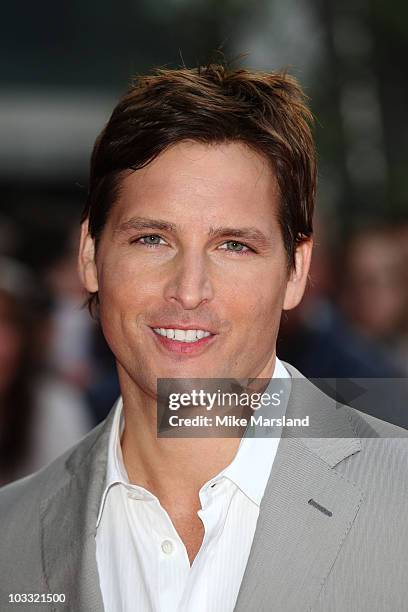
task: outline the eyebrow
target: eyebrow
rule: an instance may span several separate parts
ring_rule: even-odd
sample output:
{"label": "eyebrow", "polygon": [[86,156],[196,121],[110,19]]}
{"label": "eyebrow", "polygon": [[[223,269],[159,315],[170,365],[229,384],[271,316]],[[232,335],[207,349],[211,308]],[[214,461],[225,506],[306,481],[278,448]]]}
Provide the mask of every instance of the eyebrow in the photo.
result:
{"label": "eyebrow", "polygon": [[[243,227],[239,228],[227,227],[216,227],[210,226],[208,233],[209,238],[218,238],[231,235],[254,242],[261,246],[265,246],[270,245],[270,241],[257,227]],[[133,217],[121,223],[114,231],[114,234],[120,234],[132,231],[153,229],[161,231],[177,232],[177,226],[170,222],[159,219],[152,219],[144,217]]]}

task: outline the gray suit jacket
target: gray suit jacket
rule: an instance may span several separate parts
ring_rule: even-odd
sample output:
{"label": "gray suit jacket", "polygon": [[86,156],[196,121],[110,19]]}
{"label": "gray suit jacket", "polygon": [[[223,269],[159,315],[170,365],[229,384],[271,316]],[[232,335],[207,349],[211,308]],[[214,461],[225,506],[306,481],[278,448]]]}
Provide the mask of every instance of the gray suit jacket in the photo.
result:
{"label": "gray suit jacket", "polygon": [[[315,427],[314,436],[298,438],[284,430],[262,503],[253,543],[235,608],[236,612],[266,611],[281,612],[402,612],[408,610],[408,432],[346,407],[335,409],[333,402],[304,378],[301,388],[292,390],[288,408],[289,413],[309,416]],[[0,612],[32,609],[37,611],[104,612],[97,570],[95,538],[97,513],[104,485],[107,457],[108,440],[114,410],[108,417],[75,446],[47,467],[0,490]],[[9,593],[66,594],[66,604],[9,604]],[[300,372],[285,363],[292,377],[301,377]]]}

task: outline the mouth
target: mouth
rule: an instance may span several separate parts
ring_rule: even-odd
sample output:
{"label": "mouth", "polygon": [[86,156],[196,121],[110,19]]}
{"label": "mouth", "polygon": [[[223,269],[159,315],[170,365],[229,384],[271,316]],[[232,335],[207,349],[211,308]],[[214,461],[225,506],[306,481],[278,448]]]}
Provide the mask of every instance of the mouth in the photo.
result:
{"label": "mouth", "polygon": [[[200,354],[208,347],[213,344],[218,334],[214,334],[204,330],[170,330],[162,328],[155,328],[149,327],[154,338],[158,345],[167,351],[178,354],[187,355],[195,355]],[[200,333],[192,333],[196,331]]]}

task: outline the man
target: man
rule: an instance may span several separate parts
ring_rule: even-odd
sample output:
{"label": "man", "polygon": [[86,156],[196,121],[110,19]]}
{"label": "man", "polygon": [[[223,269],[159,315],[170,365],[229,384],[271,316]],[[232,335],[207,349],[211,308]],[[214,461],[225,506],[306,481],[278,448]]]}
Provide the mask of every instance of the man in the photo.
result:
{"label": "man", "polygon": [[[47,469],[5,488],[0,495],[1,537],[1,610],[16,610],[20,593],[39,595],[35,610],[69,610],[74,612],[159,611],[295,611],[406,610],[407,534],[404,503],[408,498],[406,469],[408,454],[403,430],[343,407],[337,408],[293,367],[277,360],[275,348],[281,312],[296,307],[305,290],[312,248],[312,220],[315,192],[315,155],[309,125],[311,117],[299,85],[287,74],[262,74],[212,65],[200,70],[159,70],[155,75],[139,79],[119,103],[93,149],[88,202],[83,215],[79,262],[80,275],[117,363],[122,395],[105,421]],[[284,426],[279,437],[253,438],[248,427],[243,437],[163,437],[157,435],[157,380],[182,378],[250,380],[292,380],[286,413],[310,418],[311,434],[299,438]]]}

